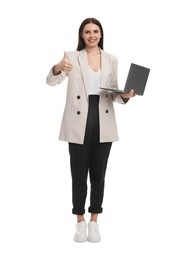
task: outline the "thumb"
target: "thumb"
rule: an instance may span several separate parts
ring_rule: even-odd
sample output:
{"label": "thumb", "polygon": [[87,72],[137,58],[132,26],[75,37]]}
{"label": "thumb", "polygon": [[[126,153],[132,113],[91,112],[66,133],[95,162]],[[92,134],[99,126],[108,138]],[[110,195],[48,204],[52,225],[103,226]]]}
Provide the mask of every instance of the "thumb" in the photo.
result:
{"label": "thumb", "polygon": [[63,59],[68,59],[67,54],[67,52],[65,50],[64,53]]}

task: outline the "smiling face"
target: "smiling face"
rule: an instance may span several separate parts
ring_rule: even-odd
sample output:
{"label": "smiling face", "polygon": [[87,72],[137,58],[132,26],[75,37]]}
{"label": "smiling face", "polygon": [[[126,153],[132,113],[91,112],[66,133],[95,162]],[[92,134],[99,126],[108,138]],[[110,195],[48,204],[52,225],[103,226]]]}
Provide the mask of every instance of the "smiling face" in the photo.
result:
{"label": "smiling face", "polygon": [[101,34],[100,27],[97,25],[93,23],[89,23],[85,25],[82,33],[82,37],[86,45],[86,47],[90,48],[94,48],[94,47],[98,46],[98,44],[100,41],[102,35]]}

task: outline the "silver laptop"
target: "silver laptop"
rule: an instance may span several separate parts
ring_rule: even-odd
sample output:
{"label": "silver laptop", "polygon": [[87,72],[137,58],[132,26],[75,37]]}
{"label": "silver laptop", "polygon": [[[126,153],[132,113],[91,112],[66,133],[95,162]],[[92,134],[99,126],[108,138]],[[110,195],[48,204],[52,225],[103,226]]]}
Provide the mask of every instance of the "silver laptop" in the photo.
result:
{"label": "silver laptop", "polygon": [[145,90],[146,85],[148,78],[150,70],[151,69],[132,63],[131,63],[127,78],[125,85],[124,90],[119,90],[115,88],[101,88],[102,90],[113,91],[120,94],[127,93],[132,89],[134,90],[137,95],[143,95]]}

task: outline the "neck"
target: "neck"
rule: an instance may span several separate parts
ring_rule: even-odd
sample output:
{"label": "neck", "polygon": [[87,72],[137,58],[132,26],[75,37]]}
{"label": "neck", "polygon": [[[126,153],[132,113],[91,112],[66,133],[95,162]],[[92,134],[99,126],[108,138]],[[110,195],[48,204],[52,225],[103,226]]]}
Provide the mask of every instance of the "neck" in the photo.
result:
{"label": "neck", "polygon": [[86,50],[87,54],[98,55],[100,55],[100,49],[97,45],[96,47],[90,48],[91,47],[86,47]]}

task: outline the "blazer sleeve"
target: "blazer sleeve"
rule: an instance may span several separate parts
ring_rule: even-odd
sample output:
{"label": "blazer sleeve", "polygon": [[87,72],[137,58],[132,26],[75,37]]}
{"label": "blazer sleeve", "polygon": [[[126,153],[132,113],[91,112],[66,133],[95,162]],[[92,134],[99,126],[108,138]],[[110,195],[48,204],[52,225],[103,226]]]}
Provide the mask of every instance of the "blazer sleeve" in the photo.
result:
{"label": "blazer sleeve", "polygon": [[52,69],[52,67],[46,79],[46,83],[51,86],[57,86],[55,85],[59,84],[66,78],[67,74],[66,72],[60,72],[62,73],[58,75],[54,75]]}
{"label": "blazer sleeve", "polygon": [[[117,87],[119,90],[118,83],[118,61],[116,57],[115,57],[113,61],[113,65],[112,72],[113,70],[112,80],[111,87]],[[127,102],[123,102],[125,101],[121,98],[120,94],[114,93],[112,93],[112,95],[113,101],[121,104],[125,104]]]}

